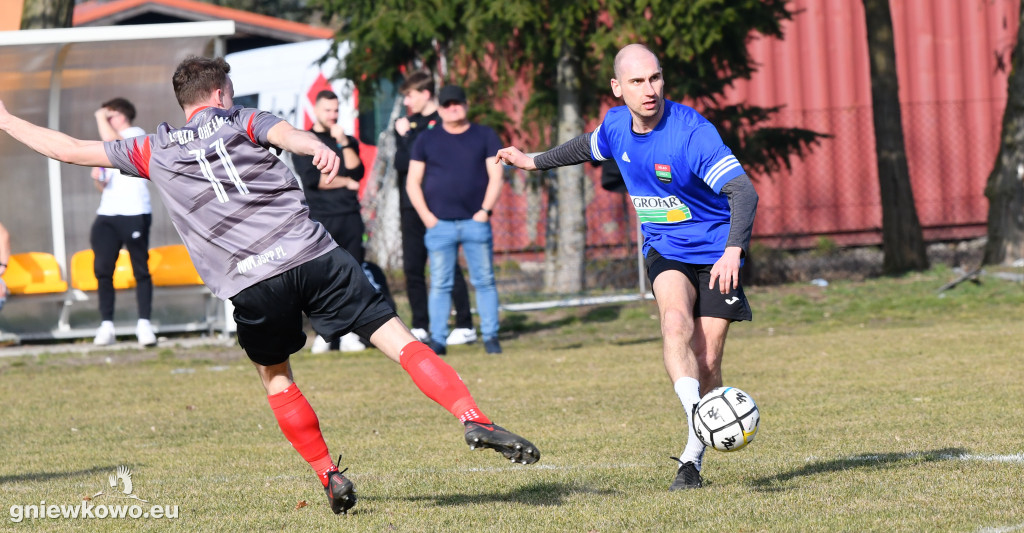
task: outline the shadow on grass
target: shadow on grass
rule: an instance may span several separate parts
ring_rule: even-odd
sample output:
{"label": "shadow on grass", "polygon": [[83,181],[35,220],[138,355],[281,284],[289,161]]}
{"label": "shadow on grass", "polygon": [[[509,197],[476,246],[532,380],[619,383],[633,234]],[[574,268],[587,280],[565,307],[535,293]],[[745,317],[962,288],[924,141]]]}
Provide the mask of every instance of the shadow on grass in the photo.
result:
{"label": "shadow on grass", "polygon": [[619,319],[623,306],[619,305],[601,306],[587,310],[582,316],[573,315],[560,317],[549,321],[531,320],[531,318],[542,316],[535,313],[531,314],[521,313],[507,314],[502,321],[501,330],[518,334],[535,333],[547,330],[556,330],[572,324],[581,323],[598,323],[613,322]]}
{"label": "shadow on grass", "polygon": [[65,471],[57,472],[39,472],[0,476],[0,485],[9,483],[42,481],[63,478],[113,472],[117,470],[118,465],[110,465],[108,466],[100,466],[79,470],[69,472]]}
{"label": "shadow on grass", "polygon": [[[658,336],[652,336],[650,337],[645,337],[632,339],[614,340],[609,341],[609,344],[619,346],[623,346],[643,344],[657,342],[662,342],[662,337]],[[660,351],[660,345],[659,348]]]}
{"label": "shadow on grass", "polygon": [[959,448],[944,448],[935,450],[918,452],[873,454],[867,453],[836,459],[821,461],[813,461],[801,467],[789,472],[752,480],[750,484],[754,490],[764,492],[779,492],[791,489],[781,484],[797,478],[825,473],[856,469],[886,469],[907,467],[929,462],[946,461],[967,454],[966,450]]}
{"label": "shadow on grass", "polygon": [[411,496],[405,499],[412,501],[423,501],[432,502],[438,506],[468,505],[501,502],[514,502],[527,505],[544,506],[558,506],[563,504],[566,496],[581,493],[607,495],[616,492],[611,490],[597,490],[575,485],[560,483],[542,482],[544,483],[534,483],[506,492],[479,494],[454,494],[439,496]]}

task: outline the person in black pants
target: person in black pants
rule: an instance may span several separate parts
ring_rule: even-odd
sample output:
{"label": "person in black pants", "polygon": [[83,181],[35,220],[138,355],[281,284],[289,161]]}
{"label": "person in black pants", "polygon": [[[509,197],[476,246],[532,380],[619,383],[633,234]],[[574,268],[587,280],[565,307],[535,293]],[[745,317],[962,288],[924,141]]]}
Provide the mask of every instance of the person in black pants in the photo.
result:
{"label": "person in black pants", "polygon": [[[312,219],[321,223],[340,247],[346,250],[360,265],[364,265],[365,251],[363,245],[365,225],[360,212],[361,207],[358,196],[360,181],[364,176],[365,168],[359,156],[359,144],[356,138],[345,133],[342,125],[338,123],[339,98],[333,91],[323,90],[317,94],[314,104],[314,123],[311,131],[340,157],[343,163],[337,177],[329,183],[320,173],[309,156],[293,156],[293,162],[296,173],[300,178]],[[365,349],[365,345],[355,333],[350,333],[329,344],[318,336],[313,345],[313,351],[317,353],[329,350],[358,351]],[[385,295],[390,301],[390,294]]]}
{"label": "person in black pants", "polygon": [[[141,346],[155,346],[157,339],[150,323],[153,287],[148,267],[148,252],[151,221],[151,203],[146,181],[124,176],[114,169],[95,168],[91,171],[95,187],[102,193],[100,204],[90,235],[90,244],[94,253],[94,274],[98,283],[97,290],[101,323],[94,339],[95,345],[109,345],[117,341],[114,325],[115,293],[113,277],[122,245],[129,253],[135,279],[138,314],[136,337]],[[132,103],[123,98],[115,98],[105,103],[94,113],[99,133],[104,142],[146,135],[142,129],[132,125],[136,112]]]}
{"label": "person in black pants", "polygon": [[[417,71],[406,78],[399,88],[410,116],[398,119],[395,124],[397,143],[394,166],[398,174],[403,257],[403,268],[406,280],[408,298],[412,312],[411,331],[421,342],[429,339],[427,331],[429,325],[428,300],[425,272],[428,255],[424,240],[426,229],[421,219],[409,200],[406,187],[411,148],[417,136],[424,131],[439,126],[441,122],[434,97],[434,81],[429,72]],[[448,345],[473,343],[477,337],[472,321],[468,291],[461,267],[456,266],[452,296],[456,314],[455,326],[447,340]]]}

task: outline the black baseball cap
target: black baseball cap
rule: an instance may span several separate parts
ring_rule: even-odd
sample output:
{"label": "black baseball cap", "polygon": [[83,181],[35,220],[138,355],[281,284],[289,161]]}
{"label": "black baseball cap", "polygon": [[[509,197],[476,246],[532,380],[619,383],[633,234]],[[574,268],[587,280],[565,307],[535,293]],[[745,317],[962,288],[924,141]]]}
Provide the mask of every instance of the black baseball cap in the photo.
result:
{"label": "black baseball cap", "polygon": [[454,85],[446,85],[438,92],[438,103],[444,105],[445,103],[454,101],[462,103],[466,103],[466,94],[462,87]]}

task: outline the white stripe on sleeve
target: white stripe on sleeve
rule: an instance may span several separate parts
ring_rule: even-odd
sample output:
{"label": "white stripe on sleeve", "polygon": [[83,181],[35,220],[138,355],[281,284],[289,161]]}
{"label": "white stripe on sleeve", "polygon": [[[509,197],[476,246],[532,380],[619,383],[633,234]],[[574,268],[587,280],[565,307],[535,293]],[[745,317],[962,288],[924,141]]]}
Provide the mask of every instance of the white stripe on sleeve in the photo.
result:
{"label": "white stripe on sleeve", "polygon": [[609,159],[601,153],[598,146],[598,136],[602,125],[600,125],[591,133],[590,140],[591,154],[594,160],[601,161]]}
{"label": "white stripe on sleeve", "polygon": [[718,161],[708,172],[703,179],[713,190],[717,182],[721,177],[733,169],[740,166],[740,164],[734,155],[729,155]]}

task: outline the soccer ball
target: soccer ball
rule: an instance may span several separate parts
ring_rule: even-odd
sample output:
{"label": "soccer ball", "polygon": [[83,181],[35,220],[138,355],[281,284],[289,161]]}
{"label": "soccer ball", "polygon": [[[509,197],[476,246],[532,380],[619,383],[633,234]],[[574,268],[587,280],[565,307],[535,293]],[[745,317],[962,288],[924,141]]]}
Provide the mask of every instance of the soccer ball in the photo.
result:
{"label": "soccer ball", "polygon": [[760,418],[758,409],[753,399],[742,390],[732,387],[718,387],[706,394],[695,407],[694,425],[696,435],[705,445],[721,451],[735,451],[743,448],[753,440],[757,432]]}

